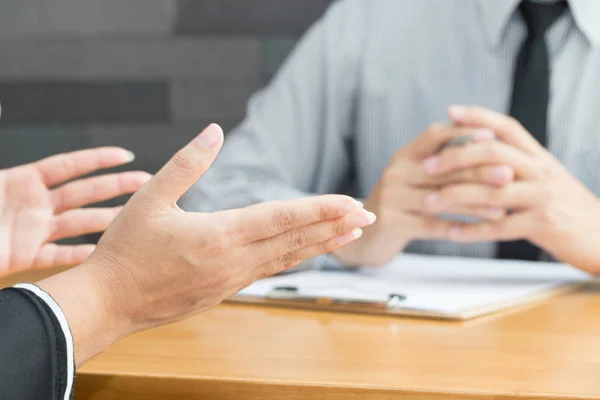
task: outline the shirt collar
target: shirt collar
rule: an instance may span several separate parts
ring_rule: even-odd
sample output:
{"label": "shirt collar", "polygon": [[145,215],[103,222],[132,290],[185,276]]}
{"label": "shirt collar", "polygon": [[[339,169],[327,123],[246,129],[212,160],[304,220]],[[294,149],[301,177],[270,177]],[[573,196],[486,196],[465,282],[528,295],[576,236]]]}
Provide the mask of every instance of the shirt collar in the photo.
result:
{"label": "shirt collar", "polygon": [[[521,1],[522,0],[478,0],[479,9],[489,41],[494,47],[499,45],[504,34],[509,21],[514,14]],[[584,34],[589,41],[594,44],[600,44],[600,4],[600,0],[568,0],[570,10],[578,27]]]}

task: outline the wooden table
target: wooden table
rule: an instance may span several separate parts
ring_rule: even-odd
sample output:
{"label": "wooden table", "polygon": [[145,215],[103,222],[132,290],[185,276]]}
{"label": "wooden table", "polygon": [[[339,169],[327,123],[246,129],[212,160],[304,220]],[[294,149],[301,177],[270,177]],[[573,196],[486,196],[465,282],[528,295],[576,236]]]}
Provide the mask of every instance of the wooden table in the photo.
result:
{"label": "wooden table", "polygon": [[148,399],[218,399],[222,400],[255,399],[267,400],[282,399],[406,399],[410,400],[507,399],[600,399],[600,287],[592,285],[584,289],[528,308],[462,323],[456,323],[231,305],[225,305],[183,322],[138,334],[119,342],[89,363],[79,372],[75,399]]}

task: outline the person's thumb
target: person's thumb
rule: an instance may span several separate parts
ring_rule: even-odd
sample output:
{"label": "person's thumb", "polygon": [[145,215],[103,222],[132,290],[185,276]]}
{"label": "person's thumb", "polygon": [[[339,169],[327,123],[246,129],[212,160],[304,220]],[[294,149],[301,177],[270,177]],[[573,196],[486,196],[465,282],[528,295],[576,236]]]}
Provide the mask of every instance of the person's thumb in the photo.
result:
{"label": "person's thumb", "polygon": [[217,124],[211,124],[198,136],[175,154],[145,186],[137,195],[151,197],[151,202],[166,205],[174,205],[179,199],[193,184],[197,182],[213,163],[220,150],[223,143],[223,131]]}

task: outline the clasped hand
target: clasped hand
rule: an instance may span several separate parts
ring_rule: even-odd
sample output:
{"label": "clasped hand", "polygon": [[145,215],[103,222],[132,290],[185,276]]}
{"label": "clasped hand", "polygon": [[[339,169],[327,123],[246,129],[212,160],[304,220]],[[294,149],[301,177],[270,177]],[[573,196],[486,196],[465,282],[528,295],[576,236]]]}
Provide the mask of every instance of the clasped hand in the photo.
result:
{"label": "clasped hand", "polygon": [[[600,273],[600,252],[597,238],[600,231],[600,203],[597,197],[563,167],[560,162],[541,145],[515,119],[482,108],[454,106],[448,109],[452,124],[439,124],[431,126],[411,143],[397,152],[364,205],[378,214],[378,222],[365,231],[362,239],[336,252],[336,256],[348,264],[377,265],[387,263],[413,240],[422,239],[466,242],[528,240],[560,260],[592,273]],[[477,217],[481,222],[467,224],[440,218],[448,214],[459,214]],[[471,136],[470,144],[448,147],[440,151],[445,142],[460,136]]]}
{"label": "clasped hand", "polygon": [[468,183],[451,184],[429,194],[430,209],[439,212],[460,205],[464,207],[481,206],[514,210],[514,212],[498,220],[475,224],[454,224],[448,232],[449,238],[458,242],[528,240],[560,260],[592,273],[600,273],[600,252],[598,248],[598,238],[600,231],[600,202],[596,196],[566,170],[556,158],[535,140],[516,120],[501,114],[477,107],[451,107],[450,115],[454,122],[462,126],[491,129],[500,140],[475,143],[462,147],[449,148],[425,162],[427,173],[432,176],[440,176],[457,171],[497,164],[509,166],[514,172],[514,180],[503,186],[497,187]]}

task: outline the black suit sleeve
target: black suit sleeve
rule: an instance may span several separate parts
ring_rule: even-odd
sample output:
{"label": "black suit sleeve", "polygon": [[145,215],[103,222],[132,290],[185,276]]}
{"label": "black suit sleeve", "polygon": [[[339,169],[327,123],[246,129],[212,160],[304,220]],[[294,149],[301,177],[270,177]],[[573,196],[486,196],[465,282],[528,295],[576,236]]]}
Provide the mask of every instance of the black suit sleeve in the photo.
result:
{"label": "black suit sleeve", "polygon": [[61,400],[70,399],[72,395],[73,365],[69,366],[69,360],[73,359],[67,355],[67,337],[55,312],[47,302],[27,289],[8,288],[0,291],[0,399],[39,400]]}

